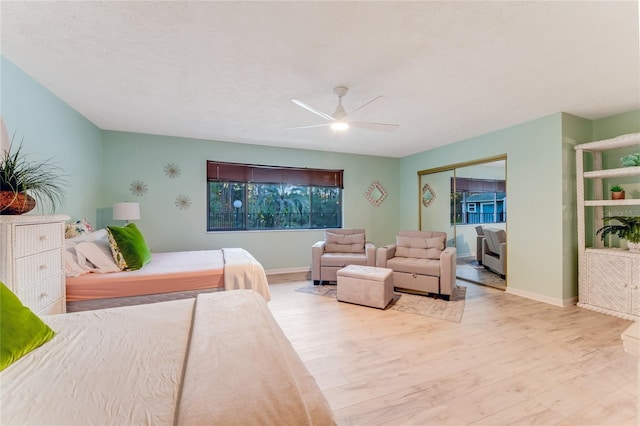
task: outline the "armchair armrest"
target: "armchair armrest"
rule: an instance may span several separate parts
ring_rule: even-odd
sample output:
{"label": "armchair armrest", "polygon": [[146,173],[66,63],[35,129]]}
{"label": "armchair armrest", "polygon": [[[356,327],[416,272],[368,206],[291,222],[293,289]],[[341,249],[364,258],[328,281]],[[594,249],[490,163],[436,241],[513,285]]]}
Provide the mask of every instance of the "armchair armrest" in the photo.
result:
{"label": "armchair armrest", "polygon": [[376,254],[376,266],[386,268],[387,261],[393,257],[394,257],[396,249],[396,244],[390,244],[381,247],[377,249]]}
{"label": "armchair armrest", "polygon": [[500,246],[499,251],[500,259],[506,263],[507,247],[507,243],[501,243]]}
{"label": "armchair armrest", "polygon": [[325,241],[323,240],[315,243],[312,247],[312,280],[316,281],[320,279],[321,257],[324,252],[325,245]]}
{"label": "armchair armrest", "polygon": [[451,296],[454,288],[455,288],[456,274],[456,247],[446,247],[440,256],[440,294]]}
{"label": "armchair armrest", "polygon": [[374,244],[370,242],[366,242],[365,245],[365,252],[367,259],[367,266],[375,266],[376,264],[376,248]]}

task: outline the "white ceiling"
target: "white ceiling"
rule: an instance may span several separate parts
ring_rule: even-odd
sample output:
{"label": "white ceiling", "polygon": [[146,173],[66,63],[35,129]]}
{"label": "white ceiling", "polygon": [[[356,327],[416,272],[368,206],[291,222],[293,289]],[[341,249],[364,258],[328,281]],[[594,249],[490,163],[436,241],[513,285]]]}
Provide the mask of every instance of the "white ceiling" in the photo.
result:
{"label": "white ceiling", "polygon": [[[638,1],[566,2],[328,2],[17,2],[1,1],[1,54],[102,129],[342,152],[401,157],[562,111],[592,120],[640,108],[639,24]],[[331,89],[339,84],[350,88],[343,103],[347,112],[381,94],[385,98],[360,110],[352,119],[401,125],[393,134],[353,128],[335,137],[328,128],[285,130],[291,126],[323,123],[323,119],[290,102],[295,97],[331,114],[338,102]]]}

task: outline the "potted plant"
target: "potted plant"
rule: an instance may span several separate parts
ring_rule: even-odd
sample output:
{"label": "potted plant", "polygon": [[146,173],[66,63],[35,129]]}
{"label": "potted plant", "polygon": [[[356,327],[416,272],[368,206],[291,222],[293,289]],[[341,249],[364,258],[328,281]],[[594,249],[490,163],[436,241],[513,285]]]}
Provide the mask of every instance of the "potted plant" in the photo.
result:
{"label": "potted plant", "polygon": [[614,200],[618,200],[625,199],[625,193],[624,189],[620,186],[619,185],[615,185],[610,189],[611,193],[611,199]]}
{"label": "potted plant", "polygon": [[629,167],[640,166],[640,153],[634,153],[636,154],[631,154],[621,157],[620,160],[623,167]]}
{"label": "potted plant", "polygon": [[12,143],[7,150],[0,152],[0,215],[14,215],[26,213],[36,207],[36,202],[43,203],[52,212],[62,205],[65,197],[65,189],[66,183],[62,169],[54,164],[49,160],[37,162],[29,161],[20,144],[12,153]]}
{"label": "potted plant", "polygon": [[604,218],[605,222],[612,220],[616,220],[621,223],[618,225],[609,224],[604,226],[597,231],[596,235],[601,234],[601,239],[610,234],[615,235],[622,239],[626,239],[628,247],[631,252],[640,252],[640,216],[633,217],[631,216],[613,216]]}

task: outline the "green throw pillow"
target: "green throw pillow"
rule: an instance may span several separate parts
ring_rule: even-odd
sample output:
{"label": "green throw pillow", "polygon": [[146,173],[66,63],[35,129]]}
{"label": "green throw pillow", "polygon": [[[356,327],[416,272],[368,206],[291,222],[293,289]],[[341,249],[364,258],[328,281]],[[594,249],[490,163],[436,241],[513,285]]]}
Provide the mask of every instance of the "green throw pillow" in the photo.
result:
{"label": "green throw pillow", "polygon": [[151,253],[149,248],[146,243],[142,234],[134,223],[129,223],[124,227],[108,226],[108,231],[112,254],[117,265],[123,270],[137,270],[151,261]]}
{"label": "green throw pillow", "polygon": [[49,341],[56,333],[28,308],[24,306],[15,294],[0,281],[0,371],[1,371],[31,351]]}

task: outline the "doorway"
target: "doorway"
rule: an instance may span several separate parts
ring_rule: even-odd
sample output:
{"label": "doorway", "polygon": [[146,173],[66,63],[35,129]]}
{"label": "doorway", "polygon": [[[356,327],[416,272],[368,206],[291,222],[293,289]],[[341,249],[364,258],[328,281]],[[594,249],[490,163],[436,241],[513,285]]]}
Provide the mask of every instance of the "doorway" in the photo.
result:
{"label": "doorway", "polygon": [[506,155],[493,157],[426,170],[418,171],[419,191],[419,230],[429,230],[446,231],[448,235],[447,246],[456,246],[457,258],[457,278],[505,290],[507,285],[506,260],[504,254],[502,260],[505,264],[504,271],[494,262],[486,262],[492,265],[490,269],[483,261],[483,255],[494,255],[485,243],[484,230],[499,232],[503,237],[506,233],[507,217],[506,165]]}

